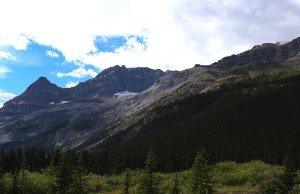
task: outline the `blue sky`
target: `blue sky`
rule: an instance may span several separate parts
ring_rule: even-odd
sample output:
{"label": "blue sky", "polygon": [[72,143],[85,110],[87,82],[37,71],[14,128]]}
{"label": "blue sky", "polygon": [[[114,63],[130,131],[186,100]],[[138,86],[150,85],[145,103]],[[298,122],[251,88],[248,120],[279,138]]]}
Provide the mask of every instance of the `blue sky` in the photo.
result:
{"label": "blue sky", "polygon": [[196,64],[208,65],[226,56],[239,53],[249,49],[255,45],[267,42],[274,43],[281,41],[289,41],[299,36],[300,28],[300,0],[241,0],[237,1],[227,0],[167,0],[159,1],[137,0],[68,0],[10,0],[8,1],[0,1],[0,107],[6,101],[23,92],[33,82],[41,76],[45,76],[52,82],[61,87],[70,87],[95,76],[104,69],[116,65],[124,65],[128,67],[149,67],[154,69],[171,70],[181,70],[192,67]]}
{"label": "blue sky", "polygon": [[[66,87],[68,83],[83,81],[92,77],[94,75],[80,75],[77,77],[72,76],[68,76],[58,77],[57,75],[58,73],[71,72],[75,68],[80,67],[74,62],[66,62],[65,58],[61,52],[51,46],[47,46],[41,45],[31,40],[30,42],[25,50],[17,50],[13,47],[10,46],[0,49],[2,53],[9,53],[10,57],[3,57],[1,60],[1,64],[7,68],[8,72],[1,78],[1,82],[0,86],[1,90],[8,91],[18,95],[25,90],[24,89],[41,76],[47,77],[51,82],[56,84],[61,87]],[[85,67],[93,70],[95,76],[100,70],[86,64]]]}

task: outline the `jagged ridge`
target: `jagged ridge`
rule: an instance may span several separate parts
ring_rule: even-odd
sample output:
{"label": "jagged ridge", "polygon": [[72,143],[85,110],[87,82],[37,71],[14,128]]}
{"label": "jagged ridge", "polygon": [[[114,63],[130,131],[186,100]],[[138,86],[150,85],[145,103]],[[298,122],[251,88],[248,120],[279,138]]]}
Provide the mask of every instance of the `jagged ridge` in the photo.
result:
{"label": "jagged ridge", "polygon": [[143,91],[152,85],[156,80],[164,75],[164,72],[160,70],[153,70],[149,68],[127,68],[124,66],[117,66],[119,65],[104,70],[94,78],[85,82],[81,83],[75,87],[71,88],[61,88],[49,82],[46,77],[41,77],[27,88],[25,92],[19,96],[5,103],[0,112],[5,113],[28,113],[49,107],[49,103],[59,103],[63,101],[74,101],[81,100],[86,98],[105,97],[111,98],[117,92],[126,91],[135,92],[139,92]]}
{"label": "jagged ridge", "polygon": [[299,53],[300,49],[300,37],[284,44],[276,43],[278,44],[267,43],[263,43],[265,44],[255,46],[250,50],[244,52],[237,55],[233,55],[231,56],[225,57],[217,62],[212,64],[214,66],[232,66],[230,67],[238,66],[242,66],[247,64],[256,62],[273,61],[284,61],[288,59],[293,59],[294,56],[300,55]]}

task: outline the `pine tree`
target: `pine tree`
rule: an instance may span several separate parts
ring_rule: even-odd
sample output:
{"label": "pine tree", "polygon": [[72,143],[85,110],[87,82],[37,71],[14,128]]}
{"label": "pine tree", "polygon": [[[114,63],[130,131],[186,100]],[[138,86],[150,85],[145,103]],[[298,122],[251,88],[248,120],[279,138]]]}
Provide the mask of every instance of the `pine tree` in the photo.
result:
{"label": "pine tree", "polygon": [[18,194],[19,193],[18,190],[18,183],[19,185],[18,180],[18,170],[16,169],[13,175],[13,181],[12,194]]}
{"label": "pine tree", "polygon": [[3,175],[4,176],[3,164],[2,159],[2,155],[0,155],[0,193],[4,193],[5,192],[5,188],[4,181],[3,179],[4,179]]}
{"label": "pine tree", "polygon": [[124,185],[123,194],[129,194],[129,191],[131,183],[131,174],[129,169],[127,169],[125,170]]}
{"label": "pine tree", "polygon": [[157,166],[157,158],[153,152],[152,148],[150,148],[148,152],[147,158],[145,162],[145,168],[140,182],[140,186],[138,192],[142,194],[155,194],[159,193],[159,181],[157,176],[155,172],[156,172]]}
{"label": "pine tree", "polygon": [[57,167],[59,166],[61,161],[62,155],[61,151],[58,149],[57,149],[52,153],[51,158],[51,166]]}
{"label": "pine tree", "polygon": [[211,176],[210,175],[210,168],[207,163],[207,161],[205,157],[204,152],[198,152],[198,153],[195,158],[193,165],[191,169],[191,180],[190,184],[192,193],[195,194],[209,194],[214,193],[213,185]]}
{"label": "pine tree", "polygon": [[83,158],[82,154],[80,154],[78,159],[78,163],[76,167],[73,172],[72,177],[72,182],[71,187],[69,191],[70,193],[75,194],[83,194],[88,193],[88,189],[86,173],[87,172],[85,166],[84,162],[84,158]]}
{"label": "pine tree", "polygon": [[68,155],[63,155],[63,156],[60,161],[60,164],[56,169],[55,175],[56,183],[53,190],[54,190],[54,192],[62,194],[66,194],[70,187],[70,185],[72,181],[72,168],[70,159]]}
{"label": "pine tree", "polygon": [[296,169],[293,168],[293,164],[289,159],[287,155],[284,160],[283,167],[284,165],[284,171],[280,178],[281,185],[280,188],[280,193],[290,193],[293,189],[295,185],[295,180],[297,175],[296,173]]}
{"label": "pine tree", "polygon": [[24,158],[21,164],[21,168],[18,174],[18,185],[17,183],[18,190],[19,192],[17,193],[23,194],[28,193],[28,167],[25,159]]}

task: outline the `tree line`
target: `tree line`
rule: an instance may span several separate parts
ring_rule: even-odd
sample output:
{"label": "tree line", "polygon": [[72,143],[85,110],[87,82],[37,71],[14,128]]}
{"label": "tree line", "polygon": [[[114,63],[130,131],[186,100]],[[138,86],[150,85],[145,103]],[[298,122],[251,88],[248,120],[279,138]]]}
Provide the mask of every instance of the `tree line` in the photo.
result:
{"label": "tree line", "polygon": [[[264,194],[274,193],[285,194],[299,192],[300,180],[300,173],[294,168],[293,164],[288,157],[285,158],[283,167],[278,168],[271,167],[261,162],[252,162],[243,166],[236,174],[237,166],[236,162],[227,162],[210,165],[208,164],[207,155],[204,151],[199,151],[194,158],[191,168],[185,172],[176,172],[166,181],[163,174],[158,170],[159,160],[152,148],[149,148],[142,170],[131,170],[127,168],[122,174],[122,180],[115,184],[119,187],[123,194],[130,194],[134,193],[141,194],[163,194],[167,193],[174,194],[184,193],[199,194],[211,194],[216,193],[217,185],[223,184],[226,185],[236,185],[251,184],[259,187],[258,192]],[[52,154],[51,161],[49,166],[36,172],[30,172],[29,166],[26,162],[26,158],[23,159],[19,169],[15,169],[14,173],[4,172],[2,158],[0,156],[0,193],[7,194],[41,194],[45,193],[68,194],[79,194],[104,192],[101,184],[96,183],[94,188],[91,180],[92,174],[87,172],[86,166],[83,153],[67,152],[63,153],[56,149]],[[248,170],[250,174],[245,173],[243,170]]]}

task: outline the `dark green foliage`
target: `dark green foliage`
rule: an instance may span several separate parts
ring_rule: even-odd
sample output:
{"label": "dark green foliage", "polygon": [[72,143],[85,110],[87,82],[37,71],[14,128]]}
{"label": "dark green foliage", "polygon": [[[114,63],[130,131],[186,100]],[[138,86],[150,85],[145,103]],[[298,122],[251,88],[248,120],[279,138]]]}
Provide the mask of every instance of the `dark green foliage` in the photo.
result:
{"label": "dark green foliage", "polygon": [[[296,167],[300,167],[299,142],[300,132],[299,128],[300,122],[298,115],[300,115],[300,76],[296,76],[274,81],[267,76],[262,75],[258,77],[237,83],[222,85],[219,89],[198,95],[192,96],[176,102],[154,109],[152,113],[153,118],[146,122],[142,121],[122,132],[115,138],[119,138],[117,142],[124,141],[113,146],[108,141],[109,148],[102,147],[102,152],[98,154],[97,159],[92,158],[101,164],[97,172],[102,173],[109,173],[104,166],[112,164],[115,156],[119,157],[126,167],[135,168],[142,168],[144,155],[150,145],[155,149],[160,161],[158,169],[165,172],[180,171],[191,167],[198,148],[205,149],[209,154],[209,161],[213,162],[228,161],[245,162],[258,159],[273,164],[280,164],[287,152],[290,156]],[[138,134],[133,133],[135,128],[142,127]]]}
{"label": "dark green foliage", "polygon": [[268,181],[272,179],[274,179],[274,177],[278,177],[282,170],[279,166],[273,166],[269,164],[267,164],[261,161],[253,161],[245,163],[242,164],[231,161],[225,161],[227,162],[222,162],[215,164],[213,170],[214,178],[214,182],[216,182],[223,185],[233,186],[242,185],[250,185],[252,186],[257,185],[265,181],[266,181],[266,177],[268,177]]}
{"label": "dark green foliage", "polygon": [[71,161],[72,163],[70,156],[66,154],[65,156],[64,154],[60,161],[60,165],[57,167],[56,178],[56,184],[54,190],[56,192],[62,194],[66,194],[69,189],[72,182],[72,166]]}
{"label": "dark green foliage", "polygon": [[297,175],[297,171],[294,167],[292,163],[289,159],[288,157],[285,157],[283,164],[283,172],[279,174],[278,172],[270,171],[268,175],[264,177],[266,178],[260,183],[259,189],[259,193],[266,194],[272,194],[276,193],[281,194],[288,194],[293,193],[293,191],[295,187],[296,182],[295,182]]}
{"label": "dark green foliage", "polygon": [[265,178],[259,185],[259,193],[262,194],[274,194],[279,193],[280,189],[279,188],[281,184],[279,177],[279,175],[274,172],[270,172]]}
{"label": "dark green foliage", "polygon": [[52,154],[51,157],[51,164],[53,167],[57,167],[61,164],[60,163],[62,157],[62,154],[60,150],[59,149],[55,149]]}
{"label": "dark green foliage", "polygon": [[29,193],[28,190],[29,183],[28,180],[28,168],[25,158],[22,162],[20,171],[18,172],[17,183],[18,193],[21,194],[25,194]]}
{"label": "dark green foliage", "polygon": [[174,180],[174,185],[173,185],[171,193],[174,194],[179,194],[180,192],[179,183],[178,179],[178,175],[176,172]]}
{"label": "dark green foliage", "polygon": [[148,152],[146,161],[145,162],[145,169],[149,174],[152,173],[156,172],[157,168],[158,160],[154,153],[153,154],[153,150],[151,147]]}
{"label": "dark green foliage", "polygon": [[4,176],[3,164],[2,159],[2,155],[0,155],[0,193],[4,193],[5,189],[4,179],[3,175]]}
{"label": "dark green foliage", "polygon": [[207,163],[207,161],[205,157],[204,152],[198,152],[198,153],[195,158],[193,165],[191,169],[191,173],[190,182],[191,190],[193,194],[210,194],[215,192],[213,188],[212,178],[211,177],[210,172],[210,168]]}
{"label": "dark green foliage", "polygon": [[156,175],[157,165],[157,158],[153,152],[153,150],[151,147],[148,152],[146,161],[145,162],[145,166],[142,177],[141,177],[138,193],[143,194],[155,194],[159,193],[159,178],[157,174]]}
{"label": "dark green foliage", "polygon": [[19,182],[18,181],[18,170],[16,169],[13,175],[13,183],[12,190],[12,194],[18,194],[19,193],[18,186]]}
{"label": "dark green foliage", "polygon": [[295,180],[297,175],[296,172],[297,172],[292,163],[287,156],[286,156],[284,160],[283,167],[284,165],[284,171],[280,178],[281,185],[280,188],[280,193],[284,194],[285,193],[290,193],[293,189],[295,185]]}
{"label": "dark green foliage", "polygon": [[30,167],[26,170],[33,171],[38,171],[42,169],[45,169],[50,163],[51,153],[46,153],[45,149],[41,148],[37,148],[33,147],[35,148],[21,149],[12,149],[6,152],[3,151],[5,150],[1,150],[1,154],[3,161],[3,171],[6,172],[14,173],[15,169],[20,169],[20,168],[25,157],[26,158],[26,162],[28,167]]}
{"label": "dark green foliage", "polygon": [[26,163],[27,163],[29,168],[27,169],[30,171],[38,171],[44,168],[49,165],[51,153],[46,153],[45,149],[41,148],[33,147],[25,150],[24,151],[24,155],[26,159]]}
{"label": "dark green foliage", "polygon": [[69,191],[69,193],[76,194],[84,194],[88,193],[87,179],[86,174],[87,173],[86,170],[83,157],[82,154],[80,154],[78,160],[78,162],[74,170],[73,171],[72,176],[72,180],[71,187]]}
{"label": "dark green foliage", "polygon": [[129,192],[131,184],[131,174],[129,169],[126,169],[124,175],[125,173],[124,181],[124,185],[123,194],[129,194]]}

